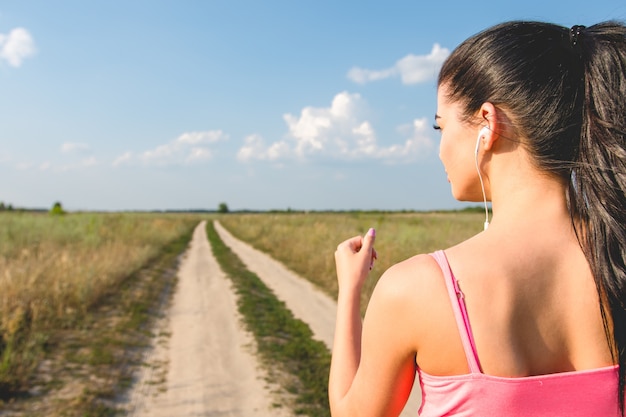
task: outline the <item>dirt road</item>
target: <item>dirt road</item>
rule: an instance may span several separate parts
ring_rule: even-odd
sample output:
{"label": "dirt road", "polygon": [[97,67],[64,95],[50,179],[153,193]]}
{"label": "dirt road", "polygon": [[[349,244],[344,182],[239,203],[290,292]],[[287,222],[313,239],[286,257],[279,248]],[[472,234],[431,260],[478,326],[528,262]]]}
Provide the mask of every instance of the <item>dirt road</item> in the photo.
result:
{"label": "dirt road", "polygon": [[[189,249],[180,267],[178,287],[167,315],[160,324],[160,335],[146,358],[146,364],[129,396],[127,408],[131,416],[273,417],[292,416],[288,410],[271,406],[275,401],[272,387],[264,380],[265,376],[254,355],[254,343],[250,335],[241,328],[234,294],[230,283],[218,266],[207,240],[204,221],[197,226]],[[332,299],[270,257],[233,237],[217,222],[216,229],[222,239],[242,260],[250,270],[259,276],[292,311],[296,317],[309,324],[316,338],[331,348],[333,338],[336,304]],[[402,416],[416,416],[419,405],[419,390],[415,390]]]}
{"label": "dirt road", "polygon": [[291,416],[286,410],[272,408],[273,399],[271,389],[264,380],[264,375],[253,353],[253,339],[242,328],[234,294],[229,280],[220,269],[211,251],[206,235],[205,222],[201,222],[195,229],[190,247],[181,264],[178,276],[179,281],[167,316],[160,325],[160,334],[155,345],[148,355],[145,366],[129,397],[128,411],[130,416],[173,417],[202,416],[207,417],[242,417]]}

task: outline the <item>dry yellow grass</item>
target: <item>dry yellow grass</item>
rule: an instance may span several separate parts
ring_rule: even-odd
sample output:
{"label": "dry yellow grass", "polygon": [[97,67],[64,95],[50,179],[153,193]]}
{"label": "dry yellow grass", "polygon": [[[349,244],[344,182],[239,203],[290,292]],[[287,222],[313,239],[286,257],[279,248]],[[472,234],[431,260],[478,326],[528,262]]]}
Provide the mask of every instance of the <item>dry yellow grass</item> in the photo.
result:
{"label": "dry yellow grass", "polygon": [[[0,403],[7,390],[21,389],[40,359],[49,336],[60,329],[69,329],[78,324],[108,295],[116,295],[126,279],[160,253],[165,246],[191,230],[200,218],[196,215],[140,214],[101,214],[89,213],[54,216],[44,214],[0,212]],[[449,246],[479,232],[482,226],[482,213],[353,213],[270,214],[231,214],[219,216],[223,224],[237,236],[270,254],[332,295],[337,295],[333,254],[337,244],[348,237],[365,233],[370,226],[377,229],[377,248],[379,259],[363,296],[364,306],[377,279],[392,264],[413,255]]]}
{"label": "dry yellow grass", "polygon": [[188,216],[156,214],[102,214],[86,213],[55,216],[45,214],[0,212],[0,391],[17,389],[37,363],[38,354],[52,329],[72,326],[106,295],[114,292],[118,285],[159,253],[163,247],[190,229],[198,221]]}
{"label": "dry yellow grass", "polygon": [[335,276],[334,254],[337,244],[349,237],[365,234],[370,227],[377,228],[376,247],[379,258],[363,293],[363,305],[365,306],[375,284],[385,270],[395,263],[420,253],[425,253],[451,246],[481,231],[484,218],[481,212],[468,211],[464,212],[403,213],[369,213],[365,212],[323,213],[228,214],[219,218],[223,225],[236,236],[272,256],[300,275],[310,280],[332,296],[336,296],[337,288]]}

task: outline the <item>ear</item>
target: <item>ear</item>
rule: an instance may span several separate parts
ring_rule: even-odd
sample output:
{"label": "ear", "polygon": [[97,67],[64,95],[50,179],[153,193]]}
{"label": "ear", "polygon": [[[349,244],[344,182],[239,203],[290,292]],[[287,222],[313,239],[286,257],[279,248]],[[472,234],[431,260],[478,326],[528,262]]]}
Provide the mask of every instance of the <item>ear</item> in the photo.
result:
{"label": "ear", "polygon": [[485,150],[491,150],[499,138],[502,127],[498,120],[498,114],[499,110],[490,102],[486,102],[482,104],[477,116],[479,120],[479,129],[487,128],[481,135],[481,147]]}

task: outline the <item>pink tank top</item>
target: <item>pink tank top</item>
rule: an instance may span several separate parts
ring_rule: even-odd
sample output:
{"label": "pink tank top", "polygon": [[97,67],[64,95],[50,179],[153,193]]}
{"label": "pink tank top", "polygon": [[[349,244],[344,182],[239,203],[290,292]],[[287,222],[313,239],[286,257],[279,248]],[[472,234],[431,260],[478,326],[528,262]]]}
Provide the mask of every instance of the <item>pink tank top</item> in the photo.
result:
{"label": "pink tank top", "polygon": [[469,374],[450,376],[434,376],[417,369],[422,392],[422,403],[419,413],[420,417],[463,416],[533,417],[546,416],[588,417],[592,416],[613,417],[620,416],[617,395],[617,365],[596,369],[517,378],[498,377],[482,374],[462,292],[450,268],[444,252],[439,251],[430,255],[438,262],[444,275],[470,370]]}

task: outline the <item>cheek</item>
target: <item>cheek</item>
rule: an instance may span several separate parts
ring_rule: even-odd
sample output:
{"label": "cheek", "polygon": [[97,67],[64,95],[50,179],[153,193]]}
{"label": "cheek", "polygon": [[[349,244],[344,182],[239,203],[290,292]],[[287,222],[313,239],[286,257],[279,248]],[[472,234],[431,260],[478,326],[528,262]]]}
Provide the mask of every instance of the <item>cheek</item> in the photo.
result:
{"label": "cheek", "polygon": [[439,157],[446,170],[447,171],[450,166],[451,159],[451,152],[450,145],[443,135],[442,136],[440,141],[439,150]]}
{"label": "cheek", "polygon": [[442,137],[439,149],[439,157],[444,167],[449,183],[450,181],[451,191],[454,198],[461,201],[465,201],[471,193],[472,183],[474,176],[473,154],[469,148],[465,147],[459,147],[458,143],[454,144]]}

